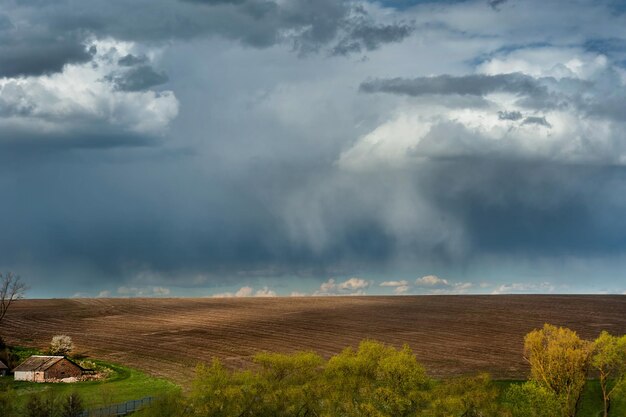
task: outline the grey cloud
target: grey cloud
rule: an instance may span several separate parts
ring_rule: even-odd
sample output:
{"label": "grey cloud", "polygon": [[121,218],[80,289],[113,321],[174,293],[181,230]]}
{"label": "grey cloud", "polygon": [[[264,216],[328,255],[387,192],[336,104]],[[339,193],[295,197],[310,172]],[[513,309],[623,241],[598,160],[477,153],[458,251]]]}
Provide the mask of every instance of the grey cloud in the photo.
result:
{"label": "grey cloud", "polygon": [[[75,281],[99,290],[110,284],[125,285],[147,270],[165,284],[198,286],[223,285],[262,276],[289,280],[304,276],[325,277],[348,271],[389,272],[403,263],[411,273],[425,265],[456,269],[460,276],[467,269],[515,275],[518,270],[494,268],[481,257],[492,255],[532,265],[520,273],[537,272],[537,265],[564,257],[583,261],[596,254],[609,264],[626,251],[623,190],[626,186],[626,170],[612,162],[564,164],[546,158],[539,160],[501,149],[508,140],[486,142],[480,133],[457,124],[438,125],[413,152],[432,156],[370,173],[344,172],[333,161],[351,142],[385,122],[393,109],[393,97],[352,96],[350,87],[324,91],[370,73],[384,78],[398,63],[405,72],[415,67],[434,73],[462,71],[461,59],[433,59],[432,67],[395,57],[351,67],[326,65],[317,57],[295,64],[280,51],[268,50],[269,59],[243,47],[222,54],[230,42],[176,42],[160,63],[166,68],[183,110],[171,134],[160,141],[130,132],[132,124],[115,127],[73,114],[80,129],[39,136],[5,128],[0,131],[0,195],[10,203],[0,205],[0,269],[13,268],[26,276],[34,289],[75,292]],[[211,5],[157,0],[75,2],[62,0],[31,2],[20,11],[27,20],[41,24],[49,34],[83,33],[160,45],[165,40],[215,35],[260,48],[284,41],[300,52],[330,51],[351,36],[353,12],[342,3],[312,2],[247,2]],[[537,117],[547,105],[593,117],[626,120],[623,89],[611,79],[602,89],[597,80],[587,83],[516,76],[473,78],[442,76],[436,86],[410,85],[412,79],[397,83],[397,93],[462,106],[490,106],[481,96],[497,90],[519,94],[520,115],[487,107],[485,113],[522,122],[525,117]],[[9,115],[30,115],[31,104],[12,101],[13,108],[0,104]],[[355,35],[354,51],[367,51],[366,35]],[[251,92],[264,96],[248,106]],[[146,62],[120,68],[120,72],[143,66]],[[16,3],[3,2],[2,11]],[[386,23],[372,22],[372,27],[384,27]],[[455,48],[466,44],[454,39]]]}
{"label": "grey cloud", "polygon": [[[74,150],[98,150],[155,146],[161,141],[153,135],[128,132],[123,129],[113,127],[105,123],[95,121],[91,121],[92,125],[90,129],[74,129],[70,132],[57,133],[35,132],[29,130],[6,128],[0,133],[0,149],[4,155],[2,159],[13,159],[18,160],[22,158],[28,159],[40,155],[55,155]],[[19,116],[28,115],[26,111]]]}
{"label": "grey cloud", "polygon": [[93,54],[84,44],[82,40],[74,37],[51,37],[47,36],[22,38],[15,38],[4,36],[0,36],[0,72],[0,77],[10,77],[36,75],[48,74],[61,71],[65,64],[87,62],[92,58]]}
{"label": "grey cloud", "polygon": [[123,66],[133,66],[141,64],[144,64],[148,62],[148,58],[145,56],[136,56],[132,54],[127,54],[127,55],[123,57],[118,60],[118,65]]}
{"label": "grey cloud", "polygon": [[[244,184],[209,173],[198,178],[197,167],[185,166],[191,160],[177,158],[137,160],[127,164],[119,162],[112,165],[99,163],[89,166],[90,154],[80,154],[76,157],[67,155],[45,164],[46,158],[35,159],[39,164],[37,168],[26,171],[19,167],[12,167],[12,175],[20,175],[25,193],[19,193],[12,182],[1,182],[0,191],[16,195],[11,208],[23,210],[20,220],[8,224],[7,205],[0,207],[0,223],[11,240],[0,240],[0,246],[4,259],[18,259],[27,251],[53,271],[82,258],[82,266],[89,276],[106,276],[118,282],[130,279],[129,275],[145,269],[171,277],[188,272],[209,274],[221,282],[263,269],[271,271],[273,275],[310,273],[323,274],[342,264],[358,261],[368,263],[390,257],[394,239],[375,219],[353,212],[351,221],[340,228],[330,244],[322,251],[313,250],[303,241],[294,241],[287,232],[285,225],[272,206],[267,207],[259,197],[266,192],[277,198],[268,177],[260,175]],[[341,214],[338,218],[326,217],[326,222],[340,221],[353,207],[349,204],[343,209],[340,205],[350,202],[344,198],[340,204],[324,201],[329,210],[340,209]],[[292,190],[303,185],[302,168],[291,171],[292,179],[285,178],[282,184]],[[33,204],[34,199],[45,200],[45,205]]]}
{"label": "grey cloud", "polygon": [[[491,75],[477,74],[459,76],[443,75],[431,77],[377,79],[365,81],[360,84],[359,91],[366,93],[385,93],[418,97],[429,96],[430,101],[433,97],[459,96],[480,97],[497,92],[506,92],[518,95],[515,105],[537,111],[561,110],[566,111],[577,111],[583,116],[604,118],[620,122],[626,121],[626,90],[614,68],[609,67],[596,74],[594,78],[587,80],[568,78],[538,77],[517,73]],[[518,120],[522,118],[515,112],[501,112],[498,115],[501,120]],[[542,120],[529,117],[527,124],[541,124],[549,126]],[[478,102],[471,107],[477,107],[482,104]],[[445,104],[441,99],[437,98],[438,102]]]}
{"label": "grey cloud", "polygon": [[13,24],[10,18],[4,14],[0,14],[0,32],[2,32],[10,29],[14,29],[15,26]]}
{"label": "grey cloud", "polygon": [[[13,13],[26,23],[12,30],[4,30],[0,40],[0,54],[11,59],[3,59],[0,65],[0,74],[9,76],[42,74],[60,71],[65,63],[87,61],[90,57],[82,45],[89,36],[112,37],[122,40],[160,42],[172,39],[187,39],[209,35],[214,35],[236,40],[254,47],[268,47],[281,42],[291,44],[298,53],[305,54],[328,48],[336,53],[375,49],[386,43],[399,42],[413,31],[407,24],[384,24],[376,21],[357,5],[346,1],[322,0],[315,1],[297,0],[280,3],[268,0],[208,0],[204,1],[140,0],[130,3],[118,0],[86,2],[76,0],[42,1],[35,5],[27,3],[16,4],[5,0],[0,3],[10,18]],[[41,37],[33,38],[30,33],[39,33]]]}
{"label": "grey cloud", "polygon": [[501,120],[506,120],[517,121],[523,118],[523,116],[521,112],[517,111],[499,111],[498,114],[498,118]]}
{"label": "grey cloud", "polygon": [[368,93],[375,93],[380,92],[413,96],[434,95],[447,95],[452,94],[482,96],[491,93],[500,91],[514,93],[522,95],[543,96],[547,94],[547,89],[533,77],[519,73],[486,75],[475,75],[457,76],[444,75],[429,77],[420,77],[412,79],[397,78],[391,79],[379,79],[363,82],[360,86],[360,91]]}
{"label": "grey cloud", "polygon": [[[428,166],[429,175],[423,176],[420,182],[425,195],[447,216],[455,217],[463,222],[473,252],[510,253],[520,256],[552,256],[589,254],[593,253],[606,255],[624,250],[624,242],[620,234],[626,230],[626,221],[616,221],[612,227],[607,215],[619,213],[625,203],[611,193],[609,184],[624,184],[626,172],[623,167],[605,167],[563,164],[519,159],[513,160],[478,157],[439,161]],[[446,193],[441,192],[442,187],[446,189]]]}
{"label": "grey cloud", "polygon": [[337,44],[332,50],[333,55],[347,55],[360,52],[364,50],[369,51],[375,50],[383,44],[388,43],[399,42],[411,35],[414,30],[414,26],[403,23],[397,23],[385,25],[378,25],[372,22],[360,21],[352,26],[344,37]]}
{"label": "grey cloud", "polygon": [[487,0],[487,4],[493,9],[497,11],[499,6],[507,2],[509,0]]}
{"label": "grey cloud", "polygon": [[248,0],[182,0],[184,1],[192,3],[197,3],[209,6],[213,6],[217,5],[228,4],[236,5],[241,4],[247,1]]}
{"label": "grey cloud", "polygon": [[546,117],[528,116],[530,117],[526,117],[522,123],[522,124],[526,125],[530,124],[534,124],[550,128],[551,127],[552,127],[550,123],[546,120]]}
{"label": "grey cloud", "polygon": [[165,73],[155,71],[150,65],[144,65],[132,68],[124,72],[107,76],[106,79],[112,82],[119,91],[139,91],[144,90],[166,83],[169,78]]}

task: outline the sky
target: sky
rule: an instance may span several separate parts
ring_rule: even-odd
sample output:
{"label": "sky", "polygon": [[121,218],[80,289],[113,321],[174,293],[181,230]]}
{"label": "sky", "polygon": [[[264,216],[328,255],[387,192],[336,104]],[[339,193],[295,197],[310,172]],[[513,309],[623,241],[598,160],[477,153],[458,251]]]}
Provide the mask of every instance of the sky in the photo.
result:
{"label": "sky", "polygon": [[28,297],[221,297],[385,294],[626,293],[626,8],[622,1],[520,0],[435,1],[415,0],[356,1],[329,0],[0,0],[0,270],[17,272],[30,287]]}

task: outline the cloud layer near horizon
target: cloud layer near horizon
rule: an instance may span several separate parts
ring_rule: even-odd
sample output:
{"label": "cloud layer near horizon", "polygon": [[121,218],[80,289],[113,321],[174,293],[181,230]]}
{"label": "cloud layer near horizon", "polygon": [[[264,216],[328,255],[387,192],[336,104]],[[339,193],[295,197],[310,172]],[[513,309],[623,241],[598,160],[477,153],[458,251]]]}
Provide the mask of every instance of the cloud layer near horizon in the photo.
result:
{"label": "cloud layer near horizon", "polygon": [[611,2],[485,2],[401,2],[271,0],[121,2],[27,1],[0,0],[0,192],[5,202],[0,208],[0,268],[18,270],[31,284],[35,295],[238,295],[256,295],[449,292],[566,291],[623,292],[626,224],[622,219],[626,181],[626,60],[624,11]]}

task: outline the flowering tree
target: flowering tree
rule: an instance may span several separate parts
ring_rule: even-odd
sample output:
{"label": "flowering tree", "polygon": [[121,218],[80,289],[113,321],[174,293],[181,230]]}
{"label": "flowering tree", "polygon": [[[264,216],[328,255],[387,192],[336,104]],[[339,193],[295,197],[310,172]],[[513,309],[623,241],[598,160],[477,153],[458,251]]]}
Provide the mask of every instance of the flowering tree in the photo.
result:
{"label": "flowering tree", "polygon": [[69,354],[73,350],[74,346],[71,337],[66,335],[55,335],[52,339],[50,346],[50,353],[53,355],[65,356]]}

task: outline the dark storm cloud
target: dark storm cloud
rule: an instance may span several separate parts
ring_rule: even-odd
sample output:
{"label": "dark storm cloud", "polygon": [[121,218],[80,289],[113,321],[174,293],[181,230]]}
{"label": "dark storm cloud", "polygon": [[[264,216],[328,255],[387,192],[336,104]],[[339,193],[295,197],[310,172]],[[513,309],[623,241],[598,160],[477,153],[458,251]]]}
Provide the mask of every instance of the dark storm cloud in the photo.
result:
{"label": "dark storm cloud", "polygon": [[118,60],[118,65],[123,66],[133,66],[141,64],[144,64],[148,62],[148,58],[145,56],[136,56],[132,54],[128,54]]}
{"label": "dark storm cloud", "polygon": [[626,249],[626,241],[623,237],[626,230],[626,224],[617,213],[624,209],[624,202],[610,191],[612,186],[626,183],[626,170],[622,167],[604,167],[593,165],[567,164],[519,159],[480,158],[459,158],[447,161],[441,160],[427,167],[430,175],[423,175],[419,181],[426,194],[445,215],[461,219],[474,252],[516,253],[520,256],[549,256],[604,254],[617,253]]}
{"label": "dark storm cloud", "polygon": [[[196,179],[195,167],[187,166],[190,157],[160,157],[156,151],[153,159],[135,160],[131,163],[93,163],[88,154],[60,155],[54,162],[44,157],[34,159],[30,168],[10,165],[10,175],[20,182],[0,182],[0,192],[13,195],[12,204],[0,206],[0,225],[9,239],[0,239],[2,261],[34,258],[54,271],[68,264],[80,265],[88,276],[108,276],[107,283],[121,283],[146,270],[169,277],[168,283],[186,283],[176,278],[189,273],[211,274],[222,283],[267,269],[276,276],[305,274],[310,271],[323,275],[342,264],[353,262],[368,264],[381,261],[392,255],[395,239],[377,220],[354,207],[346,197],[336,201],[323,201],[338,216],[325,219],[329,222],[342,222],[350,209],[351,219],[339,225],[329,246],[320,251],[314,250],[302,241],[294,241],[287,231],[284,223],[264,200],[274,187],[270,179],[280,174],[282,186],[288,191],[301,187],[304,173],[301,167],[289,173],[264,170],[269,174],[246,179],[245,184],[214,175]],[[22,213],[18,220],[8,221],[14,209]],[[7,164],[3,164],[3,173],[7,174]]]}
{"label": "dark storm cloud", "polygon": [[166,83],[169,78],[164,72],[158,72],[148,65],[142,65],[130,69],[120,74],[115,74],[107,76],[106,79],[114,83],[117,90],[124,91],[139,91],[148,89]]}
{"label": "dark storm cloud", "polygon": [[211,6],[211,5],[232,4],[234,5],[241,4],[247,1],[248,0],[182,0],[184,1],[193,3],[197,3]]}
{"label": "dark storm cloud", "polygon": [[429,77],[420,77],[412,79],[397,78],[391,79],[380,79],[363,82],[360,86],[360,91],[368,93],[375,93],[380,92],[412,96],[435,95],[448,95],[452,94],[482,96],[496,92],[505,92],[536,97],[544,97],[548,90],[533,77],[519,73],[511,74],[485,75],[479,74],[475,75],[457,76],[444,75]]}
{"label": "dark storm cloud", "polygon": [[364,50],[369,51],[377,49],[383,44],[397,42],[401,41],[412,34],[415,28],[412,25],[400,22],[392,24],[380,25],[370,21],[361,17],[350,23],[343,38],[337,44],[332,50],[333,55],[347,55],[360,52]]}
{"label": "dark storm cloud", "polygon": [[499,6],[500,6],[508,1],[506,0],[488,0],[487,3],[491,8],[495,10],[499,10]]}
{"label": "dark storm cloud", "polygon": [[507,120],[516,121],[522,119],[523,117],[522,113],[518,111],[499,111],[498,114],[498,118],[501,120]]}
{"label": "dark storm cloud", "polygon": [[4,14],[0,14],[0,33],[1,33],[10,29],[14,29],[15,26],[14,26],[9,17]]}
{"label": "dark storm cloud", "polygon": [[90,51],[80,39],[72,37],[64,38],[44,36],[39,37],[31,36],[25,38],[14,38],[10,36],[4,36],[0,33],[0,77],[33,76],[48,74],[61,71],[66,64],[86,62],[92,58],[94,51]]}
{"label": "dark storm cloud", "polygon": [[[75,293],[78,282],[95,296],[101,290],[137,283],[179,286],[246,285],[256,277],[277,277],[285,282],[309,275],[317,279],[360,271],[394,273],[403,262],[412,275],[425,264],[486,270],[480,256],[515,257],[535,265],[544,259],[612,254],[621,257],[626,250],[625,200],[626,176],[621,159],[626,102],[621,73],[601,69],[587,80],[514,74],[386,78],[397,75],[462,74],[477,54],[491,59],[506,57],[508,51],[537,48],[508,30],[512,19],[529,19],[515,25],[519,34],[531,22],[530,37],[568,45],[575,42],[549,14],[492,12],[485,2],[441,2],[410,9],[426,1],[398,1],[406,12],[333,0],[149,0],[37,0],[0,3],[0,70],[16,75],[58,73],[66,62],[93,62],[75,70],[77,89],[71,80],[4,80],[0,100],[0,211],[0,269],[13,268],[27,278],[32,287]],[[328,55],[364,53],[407,38],[414,32],[412,19],[433,20],[423,38],[385,54],[370,54],[371,61],[328,59]],[[341,155],[365,137],[374,140],[372,154],[362,151],[363,165],[354,169],[342,164]],[[564,122],[591,126],[569,141],[557,136]],[[36,41],[56,52],[54,45],[82,47],[87,56],[74,55],[59,46],[57,58],[35,48]],[[354,94],[354,84],[369,77],[380,77],[361,84],[361,92],[418,97],[419,101],[380,95]],[[96,37],[104,48],[119,48],[118,53],[99,50],[93,58],[85,46]],[[411,132],[418,109],[424,109],[425,132]],[[6,65],[1,48],[13,49],[23,57]],[[487,95],[502,92],[517,96],[503,104]],[[154,113],[141,111],[157,106],[169,93],[172,100]],[[277,44],[293,47],[294,54],[279,48],[256,51]],[[549,36],[536,36],[537,26],[550,27]],[[482,18],[478,23],[458,22],[471,15]],[[46,55],[47,62],[28,61]],[[447,7],[457,8],[447,19]],[[587,55],[571,55],[586,62]]]}
{"label": "dark storm cloud", "polygon": [[47,155],[56,157],[64,152],[81,149],[86,150],[101,150],[118,148],[135,147],[157,146],[161,141],[153,135],[135,133],[113,128],[105,123],[98,123],[95,119],[89,129],[77,129],[71,132],[53,133],[26,131],[18,129],[4,129],[0,136],[0,150],[3,154],[0,160],[6,162],[12,160],[17,161],[22,158],[29,160],[34,157]]}
{"label": "dark storm cloud", "polygon": [[[565,77],[558,79],[551,77],[535,77],[519,73],[513,73],[492,75],[476,74],[460,76],[443,75],[430,77],[379,79],[365,81],[360,84],[359,91],[366,93],[385,93],[415,97],[434,96],[459,96],[482,97],[491,93],[505,92],[517,95],[516,104],[524,108],[541,111],[557,110],[568,111],[577,111],[586,116],[609,119],[619,122],[626,122],[626,90],[614,68],[606,68],[589,80],[584,80]],[[501,112],[498,117],[502,120],[519,120],[517,112]],[[541,118],[528,117],[526,124],[541,124],[548,126]],[[473,106],[467,101],[467,107],[478,107],[482,103],[476,102]]]}
{"label": "dark storm cloud", "polygon": [[[90,60],[90,56],[83,46],[90,36],[142,42],[162,42],[172,39],[187,39],[208,35],[215,35],[235,40],[254,47],[267,47],[283,42],[290,44],[302,55],[327,47],[340,54],[375,49],[386,43],[397,42],[407,37],[413,30],[404,23],[377,23],[365,10],[346,1],[322,0],[317,1],[297,0],[282,3],[266,0],[208,0],[204,1],[140,0],[129,3],[121,0],[84,2],[75,0],[45,1],[18,4],[5,0],[0,3],[7,15],[0,19],[0,54],[5,58],[0,65],[0,75],[10,76],[43,74],[60,71],[65,64]],[[12,15],[20,19],[20,26],[11,25]]]}
{"label": "dark storm cloud", "polygon": [[546,127],[551,127],[551,125],[546,119],[546,117],[529,116],[524,119],[522,123],[523,125],[532,124],[538,125]]}

